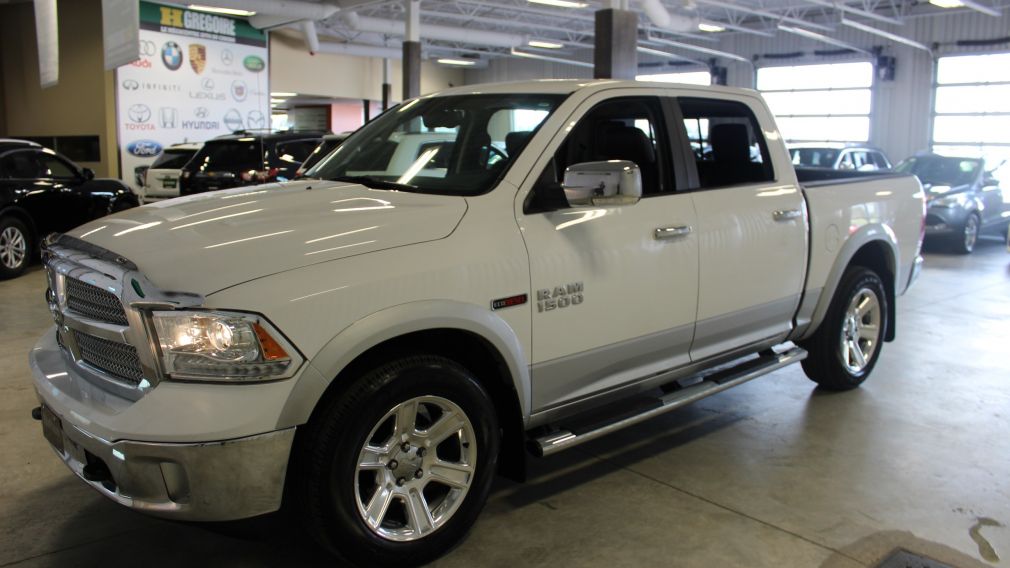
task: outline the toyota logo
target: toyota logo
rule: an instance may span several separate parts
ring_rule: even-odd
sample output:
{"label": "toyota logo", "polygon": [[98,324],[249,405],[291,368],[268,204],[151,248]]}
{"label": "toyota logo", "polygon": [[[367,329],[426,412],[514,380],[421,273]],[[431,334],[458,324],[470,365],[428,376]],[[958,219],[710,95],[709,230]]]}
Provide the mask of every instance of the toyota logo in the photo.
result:
{"label": "toyota logo", "polygon": [[128,117],[134,122],[140,123],[147,122],[151,117],[151,110],[147,105],[139,104],[134,104],[128,108]]}
{"label": "toyota logo", "polygon": [[136,90],[140,87],[138,81],[131,79],[127,79],[122,82],[122,87],[127,90]]}
{"label": "toyota logo", "polygon": [[139,55],[144,56],[155,56],[157,53],[157,47],[154,41],[143,40],[139,41]]}

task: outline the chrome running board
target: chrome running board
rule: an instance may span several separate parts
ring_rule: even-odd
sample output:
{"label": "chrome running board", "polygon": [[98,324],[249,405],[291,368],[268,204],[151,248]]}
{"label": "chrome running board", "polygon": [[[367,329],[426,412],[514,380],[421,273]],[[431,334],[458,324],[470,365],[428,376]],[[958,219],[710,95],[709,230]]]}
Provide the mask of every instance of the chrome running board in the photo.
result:
{"label": "chrome running board", "polygon": [[803,349],[796,346],[781,353],[769,353],[756,358],[748,359],[732,367],[705,371],[694,376],[702,380],[689,386],[678,389],[656,398],[643,411],[610,422],[598,423],[585,428],[560,429],[530,440],[530,450],[538,456],[544,457],[595,439],[629,426],[636,424],[734,387],[792,364],[802,361],[809,354]]}

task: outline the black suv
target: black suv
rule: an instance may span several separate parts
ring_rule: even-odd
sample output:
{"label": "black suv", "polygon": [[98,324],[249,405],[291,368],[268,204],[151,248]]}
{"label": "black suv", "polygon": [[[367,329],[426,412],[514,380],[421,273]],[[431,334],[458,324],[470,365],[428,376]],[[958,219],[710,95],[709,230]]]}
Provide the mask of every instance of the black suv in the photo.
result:
{"label": "black suv", "polygon": [[137,196],[121,181],[113,179],[95,179],[93,170],[80,167],[64,157],[36,143],[22,140],[0,139],[0,279],[12,278],[23,272],[36,252],[41,238],[51,232],[65,232],[90,220],[139,205]]}
{"label": "black suv", "polygon": [[207,141],[190,162],[183,168],[180,180],[180,195],[186,195],[248,185],[293,179],[300,164],[315,148],[326,133],[321,131],[291,131],[263,134],[241,131],[228,135],[220,136]]}

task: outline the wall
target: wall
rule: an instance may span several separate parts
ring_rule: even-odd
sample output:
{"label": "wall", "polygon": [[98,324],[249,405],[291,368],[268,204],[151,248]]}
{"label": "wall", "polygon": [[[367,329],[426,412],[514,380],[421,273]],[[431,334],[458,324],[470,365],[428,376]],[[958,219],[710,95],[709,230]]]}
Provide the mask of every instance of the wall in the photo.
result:
{"label": "wall", "polygon": [[[271,33],[270,50],[271,91],[288,92],[338,98],[381,100],[382,96],[383,62],[381,58],[352,56],[320,53],[310,56],[300,36],[285,30]],[[464,84],[463,71],[424,61],[421,70],[421,90],[422,94]],[[402,89],[402,73],[400,60],[391,60],[392,101],[401,101]]]}
{"label": "wall", "polygon": [[[928,148],[930,139],[934,59],[933,55],[919,49],[891,43],[883,38],[839,25],[837,31],[826,35],[869,49],[875,46],[884,46],[883,54],[897,57],[896,79],[892,81],[876,81],[873,90],[873,115],[871,119],[871,143],[878,145],[895,161]],[[967,10],[957,10],[933,16],[908,18],[903,26],[891,26],[874,22],[873,26],[930,45],[936,42],[940,44],[935,51],[939,55],[1010,51],[1010,43],[988,46],[965,47],[952,45],[955,41],[1006,38],[1010,29],[1010,11],[997,18]],[[721,42],[708,46],[748,57],[768,53],[805,52],[802,57],[783,60],[758,59],[757,65],[793,65],[805,63],[823,63],[870,59],[863,54],[822,57],[811,54],[815,50],[833,50],[834,46],[780,31],[772,38],[736,33],[721,34]],[[466,71],[467,84],[475,83],[546,78],[587,78],[592,76],[592,69],[567,65],[505,57],[492,60],[487,69]],[[749,64],[724,61],[720,63],[728,67],[728,85],[749,88],[754,88],[754,67]],[[581,60],[592,60],[583,54]]]}
{"label": "wall", "polygon": [[114,73],[104,71],[103,61],[101,0],[76,0],[59,3],[58,10],[60,76],[58,85],[47,89],[40,89],[33,7],[31,3],[0,4],[0,90],[4,91],[0,97],[0,136],[98,135],[100,140],[101,161],[80,163],[95,170],[98,176],[118,177],[118,158],[115,128]]}

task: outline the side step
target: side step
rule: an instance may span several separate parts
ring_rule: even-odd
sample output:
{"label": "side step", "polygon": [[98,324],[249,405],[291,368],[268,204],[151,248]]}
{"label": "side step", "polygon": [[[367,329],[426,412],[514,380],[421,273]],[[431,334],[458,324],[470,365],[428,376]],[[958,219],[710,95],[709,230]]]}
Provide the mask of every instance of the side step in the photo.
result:
{"label": "side step", "polygon": [[805,359],[808,354],[803,348],[793,347],[781,353],[773,353],[745,361],[736,366],[700,374],[702,380],[690,386],[676,390],[655,399],[655,403],[646,407],[644,411],[609,422],[590,426],[575,432],[568,429],[561,429],[531,440],[531,450],[540,457],[548,456],[558,452],[595,439],[629,426],[636,424],[739,385]]}

